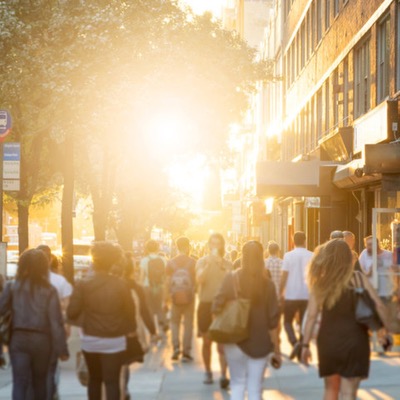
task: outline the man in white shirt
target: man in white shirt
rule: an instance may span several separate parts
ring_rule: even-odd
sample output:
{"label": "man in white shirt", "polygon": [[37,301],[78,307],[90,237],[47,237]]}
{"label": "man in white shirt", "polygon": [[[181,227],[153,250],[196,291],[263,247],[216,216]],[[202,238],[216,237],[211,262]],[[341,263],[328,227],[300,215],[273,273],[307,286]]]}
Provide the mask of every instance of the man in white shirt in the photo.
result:
{"label": "man in white shirt", "polygon": [[293,322],[297,313],[299,313],[300,319],[300,327],[307,307],[309,296],[309,291],[306,281],[307,267],[313,255],[312,252],[306,249],[306,236],[304,232],[296,232],[294,235],[294,241],[295,249],[285,254],[283,261],[281,283],[280,291],[281,299],[284,303],[284,325],[289,341],[292,345],[294,350],[291,356],[293,359],[296,355],[296,350],[301,339],[297,337],[293,327]]}

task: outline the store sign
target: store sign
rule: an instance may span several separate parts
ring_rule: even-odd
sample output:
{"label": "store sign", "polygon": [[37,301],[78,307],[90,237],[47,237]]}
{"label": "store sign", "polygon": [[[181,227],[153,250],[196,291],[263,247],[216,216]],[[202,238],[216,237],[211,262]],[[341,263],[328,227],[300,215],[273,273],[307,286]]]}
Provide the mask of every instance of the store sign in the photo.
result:
{"label": "store sign", "polygon": [[8,191],[19,191],[20,185],[20,168],[21,152],[21,148],[20,143],[5,143],[3,149],[3,190]]}
{"label": "store sign", "polygon": [[320,197],[306,197],[305,200],[305,208],[320,208]]}

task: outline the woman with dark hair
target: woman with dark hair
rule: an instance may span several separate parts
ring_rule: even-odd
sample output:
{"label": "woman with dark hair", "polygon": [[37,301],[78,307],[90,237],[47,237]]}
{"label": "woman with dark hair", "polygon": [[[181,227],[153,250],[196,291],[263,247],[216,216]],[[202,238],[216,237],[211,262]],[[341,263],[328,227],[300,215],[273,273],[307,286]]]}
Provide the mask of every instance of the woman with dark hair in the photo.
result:
{"label": "woman with dark hair", "polygon": [[51,358],[54,354],[63,361],[67,360],[69,357],[61,309],[56,289],[50,285],[48,277],[48,260],[43,252],[39,250],[26,250],[19,259],[16,281],[7,285],[0,299],[0,315],[12,311],[12,334],[9,348],[13,374],[13,387],[12,400],[24,400],[28,398],[28,389],[32,385],[34,400],[42,400],[47,398],[47,379]]}
{"label": "woman with dark hair", "polygon": [[262,384],[269,357],[274,368],[279,368],[281,364],[281,358],[276,330],[279,318],[278,300],[275,287],[272,281],[265,276],[264,269],[263,247],[258,241],[251,241],[244,245],[242,255],[242,268],[226,276],[222,286],[213,303],[213,312],[218,314],[229,301],[235,299],[235,293],[238,292],[239,296],[251,300],[249,323],[249,335],[247,339],[237,344],[224,344],[225,353],[231,376],[231,400],[244,400],[247,391],[248,400],[260,400],[262,396]]}
{"label": "woman with dark hair", "polygon": [[[307,365],[311,356],[309,345],[319,312],[322,311],[322,317],[317,342],[320,377],[325,379],[325,389],[324,400],[352,400],[356,399],[359,385],[362,379],[366,379],[369,375],[370,357],[370,350],[368,328],[356,321],[354,291],[360,280],[375,304],[380,317],[387,328],[388,322],[385,307],[366,277],[361,273],[353,271],[353,256],[348,244],[341,239],[335,239],[319,247],[316,251],[309,267],[308,280],[311,294],[308,309],[304,337],[302,344],[302,362]],[[358,278],[356,283],[356,274]]]}
{"label": "woman with dark hair", "polygon": [[135,306],[128,286],[124,280],[110,274],[111,267],[120,263],[122,252],[120,247],[108,242],[99,242],[94,244],[92,252],[94,275],[77,284],[73,292],[67,311],[68,318],[75,320],[82,317],[82,349],[89,371],[88,400],[101,400],[102,384],[105,384],[107,400],[119,400],[121,395],[120,384],[120,376],[122,367],[125,361],[126,347],[126,337],[136,332]]}

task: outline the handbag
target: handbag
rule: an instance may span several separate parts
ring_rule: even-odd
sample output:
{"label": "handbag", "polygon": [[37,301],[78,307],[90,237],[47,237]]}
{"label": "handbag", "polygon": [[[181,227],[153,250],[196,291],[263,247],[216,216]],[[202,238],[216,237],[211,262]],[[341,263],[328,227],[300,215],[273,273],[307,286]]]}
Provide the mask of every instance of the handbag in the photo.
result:
{"label": "handbag", "polygon": [[76,354],[76,374],[79,381],[82,386],[87,387],[89,382],[89,373],[87,365],[84,357],[82,352],[78,351]]}
{"label": "handbag", "polygon": [[125,363],[127,364],[131,364],[136,362],[141,363],[145,362],[144,361],[144,357],[145,353],[141,345],[137,336],[133,336],[135,337],[126,337],[126,350],[125,354],[126,356]]}
{"label": "handbag", "polygon": [[235,295],[234,299],[226,303],[221,313],[217,314],[212,322],[208,332],[211,339],[219,343],[230,344],[234,344],[239,343],[245,340],[249,337],[249,321],[251,302],[249,299],[240,298],[239,293],[240,292],[238,274],[233,272],[234,290]]}
{"label": "handbag", "polygon": [[376,331],[382,328],[383,324],[376,310],[376,306],[374,301],[371,297],[367,289],[365,289],[362,278],[358,272],[354,273],[355,282],[355,286],[354,290],[355,296],[355,318],[358,323],[365,326],[372,331]]}

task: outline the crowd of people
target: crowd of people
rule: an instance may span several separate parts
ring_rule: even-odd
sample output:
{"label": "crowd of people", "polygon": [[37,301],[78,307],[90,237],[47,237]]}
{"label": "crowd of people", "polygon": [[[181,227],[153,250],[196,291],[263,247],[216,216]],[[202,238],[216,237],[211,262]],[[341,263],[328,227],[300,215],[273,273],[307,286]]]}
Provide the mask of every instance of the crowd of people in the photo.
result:
{"label": "crowd of people", "polygon": [[[307,249],[306,234],[297,231],[293,238],[294,249],[281,256],[279,245],[271,240],[265,250],[259,241],[246,242],[241,251],[233,250],[227,255],[224,237],[217,233],[210,235],[205,256],[191,255],[191,241],[184,236],[176,240],[176,257],[169,259],[159,252],[159,244],[153,240],[146,242],[146,253],[138,263],[118,245],[110,242],[95,242],[92,248],[92,269],[86,278],[71,286],[58,270],[58,262],[47,245],[25,251],[20,257],[16,279],[5,284],[0,300],[0,334],[8,346],[13,374],[13,400],[53,400],[58,398],[59,362],[69,360],[68,341],[72,325],[79,328],[82,352],[88,371],[88,400],[120,400],[122,394],[128,400],[129,364],[143,361],[147,351],[171,330],[172,362],[191,363],[194,358],[192,350],[194,332],[201,338],[201,353],[204,366],[204,385],[213,385],[215,378],[212,368],[212,340],[209,332],[214,320],[238,298],[247,300],[248,308],[246,336],[239,341],[227,340],[216,343],[220,367],[219,384],[222,390],[230,390],[231,400],[258,400],[262,398],[263,380],[267,366],[278,369],[282,366],[281,343],[281,320],[292,350],[289,358],[308,365],[311,357],[310,342],[316,336],[320,377],[325,381],[324,400],[355,399],[360,382],[369,376],[370,343],[368,326],[357,318],[357,294],[361,288],[365,290],[381,323],[379,335],[380,343],[386,351],[391,344],[386,306],[400,286],[392,274],[380,273],[378,293],[373,288],[369,279],[372,273],[372,236],[365,239],[365,248],[359,258],[354,250],[355,236],[350,232],[333,231],[329,241],[312,252]],[[381,273],[393,269],[391,253],[380,248],[378,243],[378,267]],[[121,389],[121,375],[125,384]]]}

